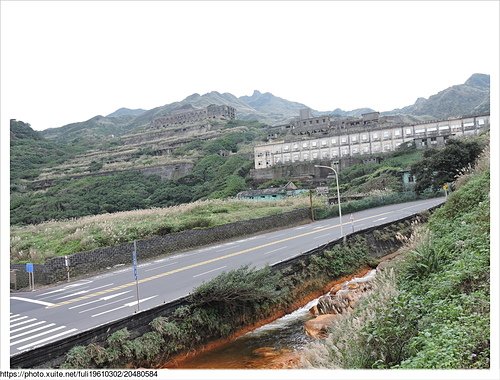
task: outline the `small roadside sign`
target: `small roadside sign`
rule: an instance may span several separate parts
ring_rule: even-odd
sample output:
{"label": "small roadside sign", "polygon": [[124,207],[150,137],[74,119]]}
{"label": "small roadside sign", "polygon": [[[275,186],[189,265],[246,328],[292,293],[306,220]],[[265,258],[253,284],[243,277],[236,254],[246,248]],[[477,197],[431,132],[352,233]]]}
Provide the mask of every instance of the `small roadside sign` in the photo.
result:
{"label": "small roadside sign", "polygon": [[134,250],[132,254],[133,269],[133,273],[136,280],[138,279],[137,266],[137,253],[135,249]]}
{"label": "small roadside sign", "polygon": [[33,263],[26,263],[26,272],[28,273],[28,277],[29,285],[30,289],[33,290],[35,289],[34,280],[34,267]]}

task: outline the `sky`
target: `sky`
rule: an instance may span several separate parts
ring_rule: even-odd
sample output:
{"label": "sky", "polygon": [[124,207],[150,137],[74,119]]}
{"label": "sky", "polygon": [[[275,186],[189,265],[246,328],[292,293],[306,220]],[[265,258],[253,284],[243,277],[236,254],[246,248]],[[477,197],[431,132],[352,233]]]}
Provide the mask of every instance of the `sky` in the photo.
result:
{"label": "sky", "polygon": [[1,66],[2,118],[23,120],[39,131],[111,113],[120,107],[149,109],[183,99],[194,93],[229,92],[237,96],[251,95],[255,89],[304,104],[318,111],[349,110],[364,107],[385,111],[413,104],[418,97],[427,97],[450,86],[463,83],[473,73],[493,74],[498,66],[498,2],[287,2],[67,2],[23,2],[1,1]]}

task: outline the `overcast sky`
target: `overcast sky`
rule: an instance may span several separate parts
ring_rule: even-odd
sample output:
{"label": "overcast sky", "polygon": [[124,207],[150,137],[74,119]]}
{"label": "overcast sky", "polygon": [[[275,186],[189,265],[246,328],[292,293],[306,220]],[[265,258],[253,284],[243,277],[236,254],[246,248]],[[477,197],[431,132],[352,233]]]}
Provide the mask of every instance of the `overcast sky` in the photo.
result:
{"label": "overcast sky", "polygon": [[1,45],[2,117],[13,118],[30,123],[34,129],[40,130],[86,120],[96,115],[106,115],[121,107],[149,109],[183,99],[195,92],[202,94],[210,91],[229,92],[237,96],[251,95],[254,89],[304,104],[316,110],[329,111],[338,107],[347,110],[363,107],[384,111],[413,104],[418,97],[427,97],[452,85],[462,83],[475,72],[492,74],[498,64],[498,2],[350,2],[285,2],[185,3],[163,2],[1,2]]}

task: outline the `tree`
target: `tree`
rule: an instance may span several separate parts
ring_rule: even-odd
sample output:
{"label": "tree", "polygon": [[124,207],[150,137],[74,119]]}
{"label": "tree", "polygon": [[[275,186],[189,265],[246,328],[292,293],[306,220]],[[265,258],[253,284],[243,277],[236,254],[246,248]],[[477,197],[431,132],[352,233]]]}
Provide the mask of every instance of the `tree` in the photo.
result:
{"label": "tree", "polygon": [[428,189],[435,191],[439,190],[444,184],[453,182],[459,171],[469,165],[473,165],[475,161],[482,149],[482,145],[475,141],[468,141],[455,139],[447,140],[446,146],[442,149],[431,149],[425,152],[423,159],[412,165],[410,171],[416,178],[415,190],[418,195]]}

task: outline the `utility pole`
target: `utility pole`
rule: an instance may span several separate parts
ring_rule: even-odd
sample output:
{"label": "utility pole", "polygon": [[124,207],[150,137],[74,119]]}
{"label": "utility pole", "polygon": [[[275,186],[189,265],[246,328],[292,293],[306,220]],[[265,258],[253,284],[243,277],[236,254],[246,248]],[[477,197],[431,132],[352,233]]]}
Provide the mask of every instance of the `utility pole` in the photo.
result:
{"label": "utility pole", "polygon": [[312,193],[312,189],[311,188],[309,192],[310,204],[311,219],[314,223],[315,219],[313,205]]}
{"label": "utility pole", "polygon": [[137,253],[136,242],[134,239],[134,249],[132,255],[133,267],[133,271],[135,279],[136,285],[136,289],[137,307],[137,311],[139,311],[139,302],[140,304],[139,297],[138,277],[137,268]]}

